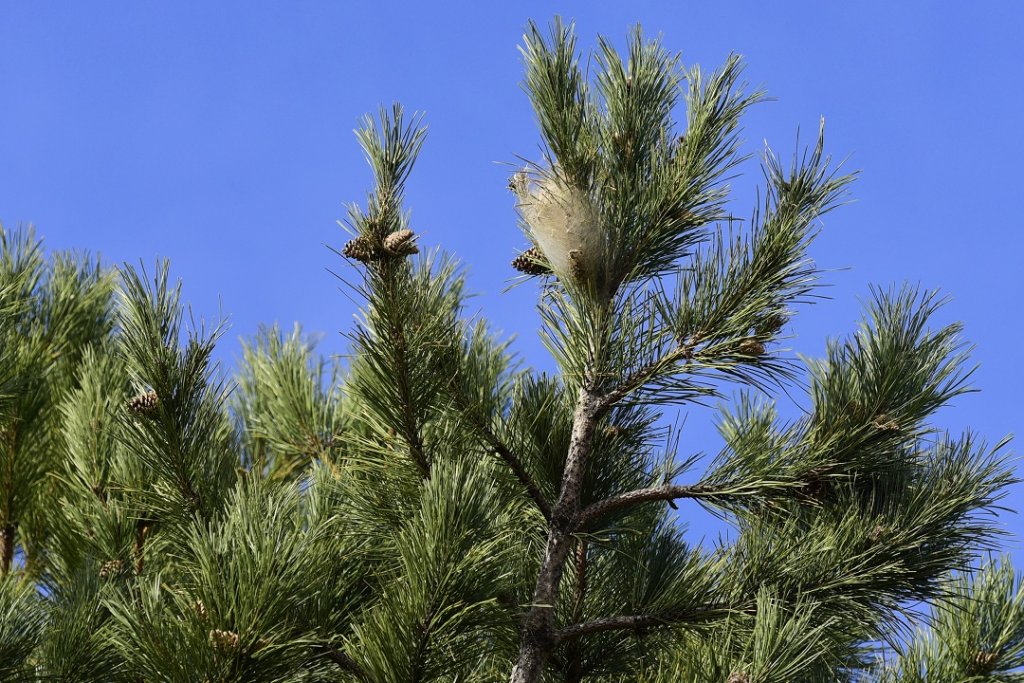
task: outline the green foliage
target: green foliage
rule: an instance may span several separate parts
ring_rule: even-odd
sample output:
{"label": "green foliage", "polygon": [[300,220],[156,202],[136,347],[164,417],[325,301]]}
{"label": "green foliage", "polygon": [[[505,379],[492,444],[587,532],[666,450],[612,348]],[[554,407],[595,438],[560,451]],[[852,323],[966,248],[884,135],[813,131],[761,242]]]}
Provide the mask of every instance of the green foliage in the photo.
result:
{"label": "green foliage", "polygon": [[976,574],[961,573],[948,577],[945,588],[949,597],[942,609],[935,612],[930,629],[917,631],[909,642],[899,648],[899,655],[880,667],[881,681],[888,683],[920,683],[933,680],[972,682],[1008,682],[1024,680],[1024,594],[1021,577],[1015,574],[1009,559],[1004,557],[997,561],[990,558],[979,567]]}
{"label": "green foliage", "polygon": [[[978,563],[1000,540],[993,516],[1014,477],[1005,441],[989,448],[976,434],[946,435],[935,422],[935,411],[969,390],[971,370],[958,325],[935,326],[939,295],[909,287],[874,290],[862,324],[848,338],[829,342],[824,359],[788,360],[775,346],[800,304],[815,295],[818,273],[809,254],[822,217],[843,201],[850,181],[825,152],[823,132],[787,166],[768,150],[763,162],[765,184],[749,223],[731,216],[728,181],[741,164],[740,119],[765,94],[744,87],[739,57],[707,73],[635,30],[621,57],[604,38],[589,61],[580,53],[572,27],[556,20],[548,34],[531,24],[524,39],[525,85],[538,119],[544,149],[511,183],[529,250],[525,272],[538,278],[541,333],[558,366],[555,375],[530,370],[483,321],[466,317],[463,270],[439,250],[422,254],[403,197],[426,130],[396,104],[356,131],[375,183],[363,206],[350,205],[345,224],[352,238],[338,253],[352,261],[355,293],[364,300],[345,360],[323,358],[302,331],[266,327],[244,344],[234,377],[220,371],[213,354],[224,328],[189,321],[167,264],[106,270],[90,257],[47,253],[30,229],[0,233],[0,681],[306,682],[427,683],[431,681],[775,683],[1023,680],[1024,592],[1008,561]],[[712,458],[684,454],[667,409],[730,396],[718,420],[724,447]],[[699,543],[684,526],[695,503],[731,524],[731,535]],[[808,392],[804,416],[781,422],[771,395],[781,384],[790,392],[802,381]],[[911,635],[905,624],[930,609],[929,626]]]}
{"label": "green foliage", "polygon": [[314,460],[330,460],[340,446],[339,440],[344,428],[339,367],[331,366],[328,385],[328,367],[324,360],[315,356],[313,343],[303,339],[298,326],[287,337],[276,327],[261,330],[253,341],[245,344],[234,398],[236,414],[240,420],[239,430],[245,439],[246,463],[251,469],[264,470],[270,478],[281,479],[293,477]]}
{"label": "green foliage", "polygon": [[31,585],[14,576],[5,576],[0,579],[0,675],[2,679],[14,681],[31,680],[29,662],[40,638],[45,624],[43,608]]}

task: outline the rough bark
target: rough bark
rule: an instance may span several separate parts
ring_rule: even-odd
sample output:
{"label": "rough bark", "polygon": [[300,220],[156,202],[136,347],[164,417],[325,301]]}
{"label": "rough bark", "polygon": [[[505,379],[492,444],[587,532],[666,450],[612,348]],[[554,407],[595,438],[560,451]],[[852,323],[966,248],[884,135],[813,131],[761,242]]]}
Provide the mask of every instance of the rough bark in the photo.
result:
{"label": "rough bark", "polygon": [[544,558],[536,581],[532,604],[523,621],[518,659],[510,679],[511,683],[536,683],[540,681],[545,664],[556,644],[556,630],[554,620],[554,607],[557,600],[559,587],[572,542],[573,524],[579,511],[581,489],[587,459],[590,453],[600,404],[599,396],[585,386],[580,389],[574,414],[570,445],[561,483],[561,493],[552,513]]}
{"label": "rough bark", "polygon": [[[586,541],[581,540],[577,543],[575,555],[575,579],[576,583],[574,593],[573,620],[578,623],[583,621],[587,587],[587,545]],[[573,643],[568,654],[568,664],[565,677],[566,683],[581,683],[584,677],[583,650],[578,640]]]}
{"label": "rough bark", "polygon": [[10,571],[13,561],[15,546],[15,541],[16,527],[12,524],[5,524],[0,530],[0,573],[6,575]]}

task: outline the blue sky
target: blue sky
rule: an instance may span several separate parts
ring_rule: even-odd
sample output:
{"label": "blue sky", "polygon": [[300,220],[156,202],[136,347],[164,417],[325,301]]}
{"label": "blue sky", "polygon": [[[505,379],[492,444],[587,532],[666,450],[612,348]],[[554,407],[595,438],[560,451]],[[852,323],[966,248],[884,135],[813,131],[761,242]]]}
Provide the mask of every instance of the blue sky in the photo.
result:
{"label": "blue sky", "polygon": [[[957,431],[970,426],[993,441],[1022,428],[1019,392],[1024,383],[1024,281],[1020,254],[1024,246],[1019,209],[1024,111],[1024,4],[1006,0],[982,3],[883,2],[379,3],[321,2],[162,2],[48,3],[0,1],[0,222],[34,222],[50,248],[88,248],[112,263],[168,257],[198,314],[229,313],[232,325],[220,356],[228,364],[238,355],[238,337],[252,334],[260,322],[302,323],[307,331],[323,333],[322,351],[342,354],[355,307],[326,269],[343,267],[324,245],[341,246],[344,203],[363,199],[370,177],[351,132],[363,113],[396,99],[426,114],[431,133],[409,185],[413,223],[427,246],[441,245],[467,263],[474,307],[518,340],[515,347],[534,367],[551,367],[537,337],[533,287],[502,293],[513,273],[507,263],[523,244],[505,182],[516,156],[536,156],[538,138],[529,104],[519,85],[523,69],[516,48],[529,17],[545,22],[556,13],[576,20],[584,48],[601,32],[619,43],[637,21],[692,63],[715,67],[733,50],[747,57],[747,79],[776,97],[748,117],[744,148],[756,154],[766,140],[782,153],[791,152],[798,126],[809,140],[820,115],[827,117],[827,147],[862,172],[851,204],[831,214],[811,253],[826,273],[828,300],[803,310],[792,326],[794,352],[819,355],[826,338],[851,331],[870,285],[907,281],[941,289],[953,298],[942,320],[962,320],[980,367],[973,380],[981,390],[939,413],[939,425]],[[708,411],[694,411],[685,425],[684,450],[717,450]],[[737,213],[749,213],[760,171],[752,161],[735,182]],[[1017,486],[1005,503],[1022,508],[1024,489]],[[1009,530],[1024,533],[1020,515],[1004,518]],[[1016,540],[1017,565],[1024,565],[1024,547]],[[784,412],[797,408],[783,395]]]}

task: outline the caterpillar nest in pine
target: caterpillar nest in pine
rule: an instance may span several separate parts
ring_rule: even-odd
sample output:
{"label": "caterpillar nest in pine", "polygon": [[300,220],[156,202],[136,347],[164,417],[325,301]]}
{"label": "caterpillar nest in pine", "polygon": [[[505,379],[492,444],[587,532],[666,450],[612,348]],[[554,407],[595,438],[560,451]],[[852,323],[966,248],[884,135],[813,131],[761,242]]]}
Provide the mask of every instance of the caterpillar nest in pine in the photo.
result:
{"label": "caterpillar nest in pine", "polygon": [[571,276],[577,280],[592,278],[604,267],[605,251],[597,209],[587,194],[554,175],[546,175],[532,182],[527,171],[521,171],[512,178],[511,186],[518,199],[517,207],[533,238],[554,273],[561,277]]}

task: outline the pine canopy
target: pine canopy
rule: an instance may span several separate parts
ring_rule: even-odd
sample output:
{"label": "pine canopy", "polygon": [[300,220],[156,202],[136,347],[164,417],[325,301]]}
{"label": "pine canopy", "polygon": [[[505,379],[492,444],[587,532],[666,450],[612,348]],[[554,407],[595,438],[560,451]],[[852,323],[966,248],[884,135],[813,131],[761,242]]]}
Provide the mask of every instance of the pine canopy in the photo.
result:
{"label": "pine canopy", "polygon": [[[0,232],[0,681],[220,683],[355,681],[365,683],[489,682],[808,683],[847,681],[968,683],[1024,681],[1024,593],[1008,559],[996,557],[1000,528],[993,515],[1014,475],[1004,441],[988,446],[977,434],[944,434],[931,421],[936,410],[970,389],[971,366],[959,327],[935,325],[939,294],[910,287],[873,290],[859,328],[829,344],[825,358],[797,362],[779,348],[793,314],[817,292],[818,273],[808,253],[822,216],[843,202],[851,180],[824,150],[823,135],[788,163],[766,151],[758,203],[746,220],[731,215],[729,184],[741,161],[740,120],[765,94],[745,87],[738,56],[714,71],[682,67],[679,57],[635,30],[623,55],[604,39],[584,62],[572,27],[555,20],[548,31],[531,24],[524,37],[525,88],[536,112],[544,152],[509,181],[523,248],[511,265],[537,294],[542,336],[558,372],[534,372],[482,321],[466,316],[463,270],[454,259],[419,242],[404,202],[404,188],[426,135],[421,121],[395,104],[356,132],[373,172],[373,189],[347,214],[346,275],[363,302],[345,360],[322,357],[299,329],[266,328],[246,343],[233,376],[212,361],[223,326],[204,327],[187,316],[167,263],[109,269],[87,254],[47,254],[31,228]],[[705,459],[666,425],[678,410],[719,401],[723,450]],[[726,520],[733,532],[714,543],[687,537],[683,525],[697,505]],[[782,391],[807,393],[803,417],[783,421],[773,401]]]}

